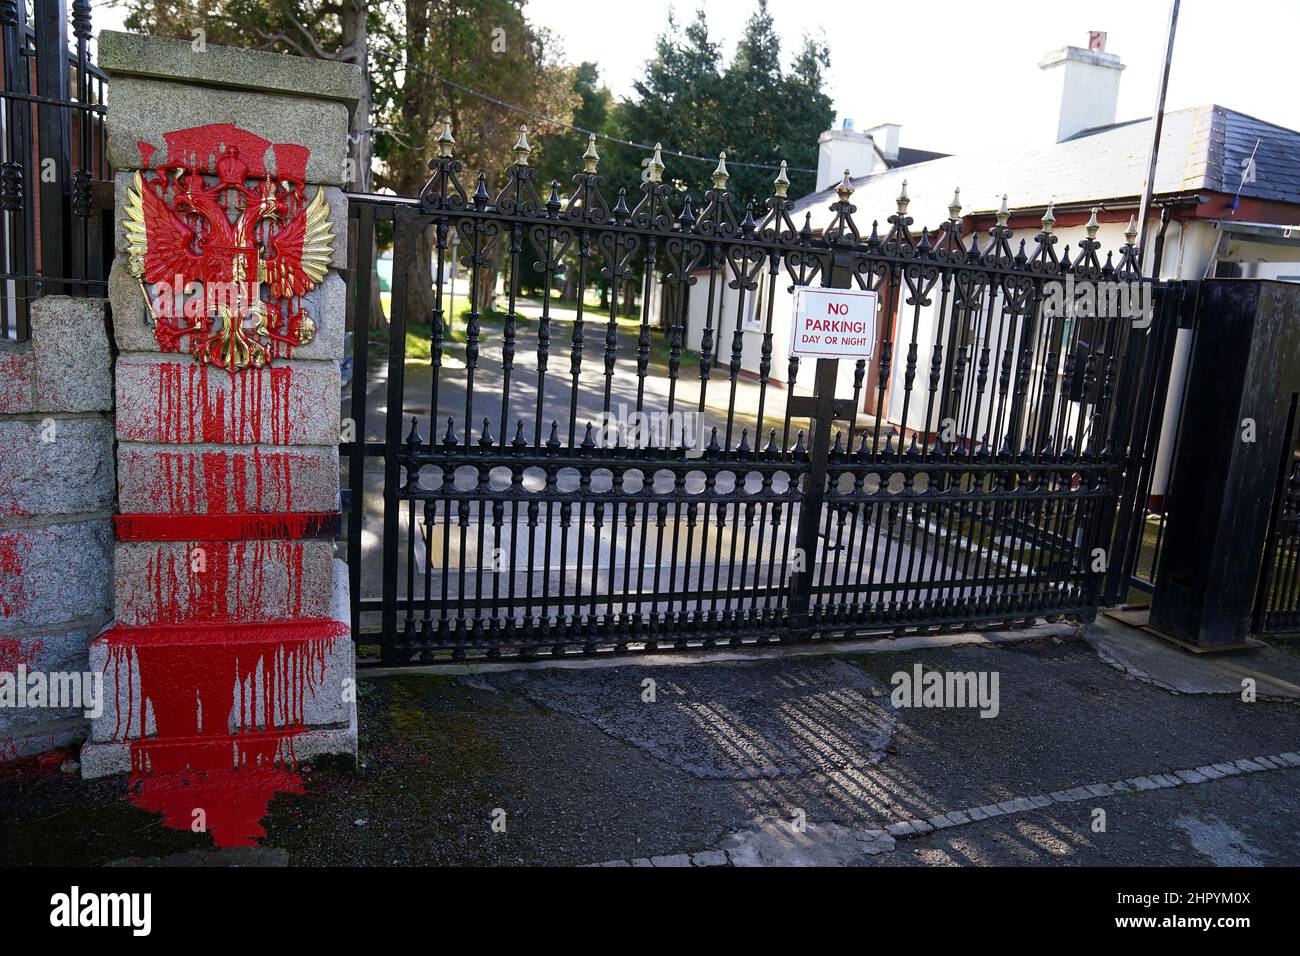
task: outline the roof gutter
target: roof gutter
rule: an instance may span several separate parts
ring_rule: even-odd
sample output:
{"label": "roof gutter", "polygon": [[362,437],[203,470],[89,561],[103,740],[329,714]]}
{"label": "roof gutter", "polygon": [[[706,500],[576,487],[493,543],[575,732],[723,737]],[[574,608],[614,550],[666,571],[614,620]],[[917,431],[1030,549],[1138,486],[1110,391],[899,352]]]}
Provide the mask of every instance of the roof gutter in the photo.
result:
{"label": "roof gutter", "polygon": [[[1055,213],[1088,212],[1095,206],[1101,212],[1136,209],[1141,205],[1142,197],[1135,195],[1099,200],[1093,200],[1070,203],[1051,203]],[[1189,190],[1183,192],[1163,194],[1152,198],[1149,203],[1155,208],[1190,208],[1195,207],[1207,201],[1199,190]],[[1017,207],[1012,207],[1010,211],[1013,217],[1043,211],[1048,207],[1044,204]],[[970,216],[991,216],[995,214],[995,210],[990,209],[971,212]]]}

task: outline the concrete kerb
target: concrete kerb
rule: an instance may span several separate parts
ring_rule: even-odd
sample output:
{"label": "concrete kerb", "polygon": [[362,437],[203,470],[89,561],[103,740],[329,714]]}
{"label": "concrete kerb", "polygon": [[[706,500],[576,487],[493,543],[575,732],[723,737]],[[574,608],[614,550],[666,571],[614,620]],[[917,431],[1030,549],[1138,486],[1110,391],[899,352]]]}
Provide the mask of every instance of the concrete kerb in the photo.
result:
{"label": "concrete kerb", "polygon": [[[988,819],[1036,811],[1054,805],[1096,800],[1172,787],[1205,785],[1230,776],[1300,768],[1300,752],[1291,751],[1266,757],[1244,758],[1234,762],[1136,777],[1104,784],[1090,784],[1046,794],[1010,798],[994,804],[942,812],[925,819],[906,819],[889,824],[886,828],[854,830],[833,822],[817,824],[809,821],[798,831],[787,821],[766,817],[757,819],[747,828],[729,833],[711,849],[631,861],[631,865],[678,866],[722,865],[718,852],[733,866],[839,866],[859,864],[864,857],[894,851],[897,841],[918,838],[935,832]],[[612,860],[587,866],[629,866],[626,860]],[[708,856],[709,863],[699,861]]]}

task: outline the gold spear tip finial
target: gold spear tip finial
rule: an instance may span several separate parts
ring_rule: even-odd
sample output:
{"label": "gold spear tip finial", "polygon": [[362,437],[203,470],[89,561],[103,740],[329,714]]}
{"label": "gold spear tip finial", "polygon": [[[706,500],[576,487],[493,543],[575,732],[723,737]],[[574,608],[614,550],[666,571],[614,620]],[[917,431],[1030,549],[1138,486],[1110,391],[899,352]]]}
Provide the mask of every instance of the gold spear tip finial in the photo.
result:
{"label": "gold spear tip finial", "polygon": [[842,180],[836,187],[837,196],[841,202],[847,202],[854,190],[850,176],[850,171],[847,167],[844,171]]}
{"label": "gold spear tip finial", "polygon": [[441,132],[437,140],[439,147],[440,155],[444,158],[449,158],[452,156],[455,142],[452,132],[451,119],[449,115],[443,117],[443,124]]}
{"label": "gold spear tip finial", "polygon": [[897,203],[898,215],[901,217],[906,215],[907,210],[910,200],[907,191],[907,181],[905,178],[902,182],[900,193],[897,199]]}
{"label": "gold spear tip finial", "polygon": [[954,191],[953,199],[948,208],[951,220],[955,221],[960,218],[960,212],[962,207],[960,201],[960,189],[958,186]]}
{"label": "gold spear tip finial", "polygon": [[1046,235],[1052,232],[1056,219],[1053,208],[1054,204],[1054,196],[1049,200],[1049,204],[1046,209],[1042,218],[1042,230]]}
{"label": "gold spear tip finial", "polygon": [[1099,229],[1098,212],[1099,207],[1093,206],[1091,209],[1091,215],[1085,227],[1089,240],[1095,239]]}
{"label": "gold spear tip finial", "polygon": [[653,154],[648,166],[649,181],[653,183],[658,183],[662,181],[662,175],[666,165],[663,163],[661,154],[662,148],[661,143],[656,142]]}
{"label": "gold spear tip finial", "polygon": [[790,181],[787,174],[787,161],[781,161],[778,174],[774,181],[773,187],[775,195],[780,198],[786,198]]}
{"label": "gold spear tip finial", "polygon": [[1008,198],[1007,194],[1002,194],[1001,205],[996,215],[997,225],[1003,229],[1007,226],[1009,219],[1009,215]]}
{"label": "gold spear tip finial", "polygon": [[590,132],[587,148],[582,157],[584,164],[584,169],[586,173],[593,174],[597,172],[598,163],[600,158],[596,148],[596,135]]}
{"label": "gold spear tip finial", "polygon": [[713,186],[715,190],[725,190],[729,177],[729,173],[726,166],[726,151],[719,152],[719,162],[712,175]]}
{"label": "gold spear tip finial", "polygon": [[1128,225],[1124,234],[1128,245],[1132,246],[1135,245],[1138,235],[1138,229],[1136,223],[1136,219],[1135,215],[1131,215]]}
{"label": "gold spear tip finial", "polygon": [[526,125],[521,125],[519,129],[519,137],[513,149],[515,157],[515,164],[519,166],[527,166],[529,156],[532,150],[527,138],[527,134],[528,130]]}

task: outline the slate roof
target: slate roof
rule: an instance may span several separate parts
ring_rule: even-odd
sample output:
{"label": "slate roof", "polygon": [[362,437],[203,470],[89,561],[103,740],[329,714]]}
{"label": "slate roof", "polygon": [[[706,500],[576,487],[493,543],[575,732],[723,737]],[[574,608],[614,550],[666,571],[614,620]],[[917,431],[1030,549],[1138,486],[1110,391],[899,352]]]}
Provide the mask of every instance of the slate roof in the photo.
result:
{"label": "slate roof", "polygon": [[[946,219],[954,187],[960,187],[964,214],[994,211],[1006,192],[1010,209],[1042,207],[1054,199],[1058,205],[1104,201],[1139,196],[1144,185],[1152,119],[1146,118],[1081,132],[1065,141],[1038,147],[1019,146],[984,152],[950,156],[896,168],[853,180],[855,190],[852,199],[860,227],[877,217],[883,226],[905,179],[912,202],[908,210],[917,226],[934,226]],[[1205,190],[1234,193],[1240,184],[1242,196],[1300,204],[1300,133],[1217,105],[1210,105],[1166,113],[1154,187],[1156,195]],[[811,209],[813,228],[822,227],[830,217],[829,206],[836,199],[832,188],[796,200],[793,211],[800,216]],[[1242,184],[1242,162],[1255,150],[1256,181]]]}
{"label": "slate roof", "polygon": [[897,159],[890,163],[891,168],[910,165],[945,157],[951,155],[941,152],[917,149],[905,147],[899,147]]}

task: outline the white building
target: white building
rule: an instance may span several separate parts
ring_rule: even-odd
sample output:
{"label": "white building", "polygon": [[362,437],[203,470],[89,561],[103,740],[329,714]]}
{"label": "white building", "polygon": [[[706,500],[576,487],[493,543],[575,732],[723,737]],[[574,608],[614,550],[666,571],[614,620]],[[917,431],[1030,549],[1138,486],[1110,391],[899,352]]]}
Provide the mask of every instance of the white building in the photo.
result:
{"label": "white building", "polygon": [[[1114,122],[1122,61],[1104,50],[1104,35],[1094,35],[1093,48],[1066,47],[1048,54],[1038,65],[1060,92],[1053,138],[1040,144],[940,157],[899,148],[899,125],[889,123],[858,134],[850,126],[821,134],[817,182],[820,189],[794,202],[792,217],[799,226],[809,214],[814,232],[829,224],[836,185],[849,169],[856,222],[865,233],[875,218],[884,226],[906,181],[913,236],[927,226],[933,234],[948,218],[955,187],[961,190],[963,237],[977,231],[985,242],[1004,194],[1008,196],[1011,228],[1032,247],[1046,207],[1053,204],[1058,253],[1068,245],[1075,254],[1093,207],[1097,208],[1102,252],[1119,249],[1127,223],[1137,210],[1146,176],[1152,119]],[[1152,263],[1157,243],[1161,248],[1160,279],[1195,279],[1217,276],[1300,280],[1300,133],[1213,104],[1165,114],[1143,263]],[[772,379],[785,379],[792,317],[788,278],[782,275],[771,311],[773,338]],[[746,298],[740,320],[744,335],[742,369],[757,375],[767,306],[765,289]],[[728,361],[738,301],[736,291],[717,289],[714,353],[722,365]],[[910,408],[907,422],[901,421],[904,363],[895,361],[887,387],[885,415],[893,425],[923,431],[925,409]],[[690,298],[687,344],[698,351],[708,297],[706,271]],[[1181,330],[1169,395],[1178,396],[1191,333]],[[920,354],[927,354],[937,322],[937,304],[923,313],[918,332]],[[841,362],[839,396],[852,394],[852,362]],[[911,310],[905,310],[908,328],[881,329],[895,341],[910,342]],[[860,414],[875,415],[875,386],[864,388]],[[1172,441],[1173,402],[1166,410],[1165,441]],[[866,382],[874,383],[874,364]]]}

